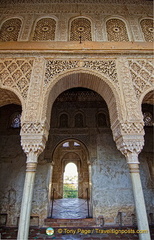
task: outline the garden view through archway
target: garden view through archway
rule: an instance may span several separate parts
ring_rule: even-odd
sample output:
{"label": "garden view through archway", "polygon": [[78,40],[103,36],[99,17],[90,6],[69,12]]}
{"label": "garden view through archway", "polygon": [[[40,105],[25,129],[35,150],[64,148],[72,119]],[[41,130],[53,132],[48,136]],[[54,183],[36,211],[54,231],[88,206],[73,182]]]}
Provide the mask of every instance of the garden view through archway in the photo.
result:
{"label": "garden view through archway", "polygon": [[65,168],[63,182],[63,198],[78,198],[78,173],[76,164],[75,164],[71,162],[69,163],[65,166]]}

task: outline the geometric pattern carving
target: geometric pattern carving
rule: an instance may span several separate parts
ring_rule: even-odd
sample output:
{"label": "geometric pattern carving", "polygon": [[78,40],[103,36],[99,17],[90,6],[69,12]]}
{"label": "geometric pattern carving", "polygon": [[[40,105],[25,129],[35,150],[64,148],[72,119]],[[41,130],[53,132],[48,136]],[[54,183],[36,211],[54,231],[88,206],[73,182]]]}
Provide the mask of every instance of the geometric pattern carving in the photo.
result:
{"label": "geometric pattern carving", "polygon": [[0,78],[4,87],[5,86],[11,87],[15,89],[20,92],[23,98],[26,98],[27,96],[32,69],[33,61],[32,59],[4,59],[0,59]]}
{"label": "geometric pattern carving", "polygon": [[106,22],[106,28],[108,37],[108,41],[129,41],[129,40],[126,27],[124,22],[122,20],[116,19],[111,19]]}
{"label": "geometric pattern carving", "polygon": [[34,32],[33,40],[35,41],[50,40],[54,40],[55,38],[56,21],[54,19],[50,18],[44,18],[40,20],[39,20],[36,25]]}
{"label": "geometric pattern carving", "polygon": [[94,70],[95,70],[108,76],[114,83],[118,83],[115,61],[111,60],[101,61],[103,60],[97,61],[82,61],[84,62],[77,61],[73,61],[51,60],[47,60],[44,84],[47,85],[50,83],[48,82],[52,82],[52,78],[62,72],[69,69],[78,68],[80,67],[89,69]]}
{"label": "geometric pattern carving", "polygon": [[154,21],[151,19],[144,19],[140,22],[142,30],[142,31],[144,35],[145,41],[152,42],[153,42],[154,38]]}
{"label": "geometric pattern carving", "polygon": [[154,86],[154,69],[152,61],[148,60],[130,60],[129,62],[130,70],[133,82],[133,83],[137,98],[139,98],[142,93],[144,92],[150,87]]}
{"label": "geometric pattern carving", "polygon": [[21,20],[17,18],[12,18],[14,19],[10,19],[4,22],[1,28],[0,33],[0,41],[17,41],[18,39],[19,32],[21,27]]}
{"label": "geometric pattern carving", "polygon": [[81,37],[82,42],[83,41],[92,41],[91,32],[91,23],[88,19],[84,18],[76,18],[78,19],[74,19],[71,23],[70,41],[79,41]]}
{"label": "geometric pattern carving", "polygon": [[23,123],[22,126],[22,134],[30,134],[28,133],[33,134],[38,134],[43,133],[44,129],[45,129],[45,125],[44,123],[36,122],[25,122],[27,123]]}
{"label": "geometric pattern carving", "polygon": [[143,123],[141,122],[124,122],[126,123],[121,123],[121,128],[122,134],[132,134],[136,133],[136,134],[144,132],[143,131]]}

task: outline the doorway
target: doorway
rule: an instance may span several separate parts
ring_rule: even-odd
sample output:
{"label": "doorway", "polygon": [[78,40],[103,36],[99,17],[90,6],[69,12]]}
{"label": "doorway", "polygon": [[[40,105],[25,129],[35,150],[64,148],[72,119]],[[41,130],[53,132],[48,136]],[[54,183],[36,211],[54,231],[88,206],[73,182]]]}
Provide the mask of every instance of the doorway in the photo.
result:
{"label": "doorway", "polygon": [[85,218],[88,216],[88,211],[89,205],[88,207],[90,193],[89,184],[89,166],[87,161],[88,157],[87,151],[85,146],[79,141],[75,139],[67,139],[59,144],[55,149],[53,156],[54,165],[53,165],[52,188],[51,197],[52,201],[51,205],[52,205],[53,218],[66,218],[70,219]]}

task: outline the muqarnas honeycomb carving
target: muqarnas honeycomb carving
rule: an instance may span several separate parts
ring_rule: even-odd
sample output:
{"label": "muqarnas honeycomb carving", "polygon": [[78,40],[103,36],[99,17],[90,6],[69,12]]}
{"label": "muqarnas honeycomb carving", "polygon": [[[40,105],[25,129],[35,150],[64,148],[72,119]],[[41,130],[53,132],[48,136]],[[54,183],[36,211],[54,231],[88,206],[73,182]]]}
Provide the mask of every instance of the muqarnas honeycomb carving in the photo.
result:
{"label": "muqarnas honeycomb carving", "polygon": [[125,24],[122,20],[116,19],[111,19],[106,22],[106,26],[108,41],[117,41],[115,42],[124,41],[129,41],[129,40],[126,27]]}
{"label": "muqarnas honeycomb carving", "polygon": [[78,19],[74,19],[71,23],[70,37],[70,41],[79,41],[81,37],[82,42],[83,41],[92,41],[91,32],[91,23],[88,19],[84,18],[76,18]]}
{"label": "muqarnas honeycomb carving", "polygon": [[4,41],[2,42],[9,41],[17,41],[21,26],[21,20],[17,18],[12,18],[14,19],[10,19],[4,22],[1,28],[0,33],[0,41]]}
{"label": "muqarnas honeycomb carving", "polygon": [[152,42],[153,42],[154,38],[154,21],[151,19],[144,19],[140,22],[142,30],[142,31],[144,35],[145,41]]}
{"label": "muqarnas honeycomb carving", "polygon": [[55,40],[55,35],[56,25],[56,21],[54,19],[50,18],[44,18],[40,20],[39,20],[36,25],[34,32],[33,39],[34,41],[51,40]]}

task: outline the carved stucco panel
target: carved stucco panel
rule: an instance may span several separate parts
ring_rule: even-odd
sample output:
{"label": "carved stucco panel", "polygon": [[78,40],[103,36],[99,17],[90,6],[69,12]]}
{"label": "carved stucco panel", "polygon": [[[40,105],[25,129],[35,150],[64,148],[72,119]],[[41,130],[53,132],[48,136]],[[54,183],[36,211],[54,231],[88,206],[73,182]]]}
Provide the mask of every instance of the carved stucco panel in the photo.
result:
{"label": "carved stucco panel", "polygon": [[13,89],[17,92],[22,96],[22,98],[26,100],[28,92],[30,81],[32,70],[33,63],[33,59],[31,58],[26,59],[26,58],[15,59],[11,58],[7,58],[3,59],[0,59],[0,74],[1,86],[6,88]]}
{"label": "carved stucco panel", "polygon": [[104,25],[102,20],[102,16],[100,15],[96,15],[95,18],[95,27],[94,25],[95,31],[95,41],[100,41],[104,40],[104,31],[102,30],[104,26],[102,25]]}
{"label": "carved stucco panel", "polygon": [[27,14],[25,17],[23,24],[22,30],[20,38],[21,41],[27,41],[29,40],[30,32],[31,31],[34,19],[34,16],[30,14]]}
{"label": "carved stucco panel", "polygon": [[59,15],[59,23],[57,25],[57,29],[58,27],[57,31],[58,37],[56,38],[63,40],[63,41],[67,41],[68,39],[68,28],[67,30],[68,24],[68,20],[65,14],[63,13]]}
{"label": "carved stucco panel", "polygon": [[144,139],[142,134],[142,136],[138,136],[134,134],[134,135],[121,136],[116,142],[117,147],[122,153],[123,154],[126,156],[127,156],[127,154],[131,152],[131,153],[135,153],[139,154],[141,151],[144,145]]}
{"label": "carved stucco panel", "polygon": [[121,86],[123,94],[123,109],[127,110],[126,111],[125,121],[130,122],[136,122],[136,120],[141,120],[142,118],[141,114],[139,112],[139,106],[137,98],[135,92],[134,88],[130,71],[129,63],[128,63],[127,59],[123,58],[120,58],[117,62],[118,73],[118,77],[121,83]]}
{"label": "carved stucco panel", "polygon": [[42,84],[44,76],[45,62],[44,58],[36,58],[34,62],[34,63],[31,80],[29,88],[28,97],[28,99],[26,105],[26,112],[23,118],[23,120],[25,120],[29,121],[30,118],[32,120],[30,121],[35,121],[39,120],[40,116],[41,108],[43,107],[42,104],[42,97],[43,99],[42,92]]}
{"label": "carved stucco panel", "polygon": [[139,99],[142,94],[153,88],[154,90],[154,69],[153,65],[154,61],[149,59],[142,59],[140,60],[134,59],[128,61],[130,70],[131,76],[133,83],[134,88],[137,99]]}
{"label": "carved stucco panel", "polygon": [[71,60],[67,61],[63,60],[47,60],[46,65],[45,77],[44,82],[44,89],[49,86],[51,82],[53,82],[55,76],[58,76],[58,74],[62,73],[68,70],[75,69],[83,68],[84,69],[93,70],[99,73],[107,76],[110,80],[110,81],[114,82],[117,87],[118,87],[118,80],[116,70],[116,65],[114,60],[108,60],[90,61],[75,61]]}
{"label": "carved stucco panel", "polygon": [[131,28],[132,34],[134,39],[132,40],[137,41],[143,41],[143,38],[139,27],[138,20],[134,15],[133,17],[129,17],[129,23]]}
{"label": "carved stucco panel", "polygon": [[30,152],[37,153],[38,155],[44,150],[46,142],[48,137],[48,133],[49,127],[46,122],[36,122],[29,121],[25,122],[22,122],[21,131],[21,144],[24,151],[27,155]]}

